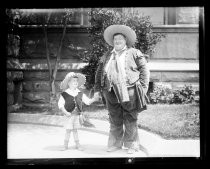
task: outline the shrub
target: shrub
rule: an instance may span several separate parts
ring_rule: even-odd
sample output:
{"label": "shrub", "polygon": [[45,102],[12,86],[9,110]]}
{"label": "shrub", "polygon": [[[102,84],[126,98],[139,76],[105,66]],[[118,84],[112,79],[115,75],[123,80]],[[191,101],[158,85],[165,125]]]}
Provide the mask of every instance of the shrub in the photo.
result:
{"label": "shrub", "polygon": [[115,8],[110,9],[100,8],[94,8],[89,12],[91,27],[88,28],[89,37],[91,38],[90,44],[91,46],[81,57],[82,60],[89,63],[82,69],[82,73],[86,74],[87,81],[86,85],[87,89],[91,89],[94,85],[95,77],[95,73],[98,66],[98,62],[103,54],[111,48],[105,41],[103,37],[104,30],[109,26],[115,24],[123,24],[131,27],[136,33],[137,37],[137,41],[135,44],[135,48],[140,49],[142,53],[144,53],[146,57],[150,55],[154,52],[155,46],[161,39],[165,35],[158,33],[152,33],[152,24],[149,16],[144,16],[138,12],[133,13],[129,12],[120,12],[114,9]]}
{"label": "shrub", "polygon": [[153,91],[149,93],[150,102],[153,104],[160,103],[170,103],[171,100],[174,96],[172,89],[169,88],[169,87],[162,85],[157,85],[155,86]]}
{"label": "shrub", "polygon": [[191,85],[189,86],[185,85],[185,87],[184,88],[180,90],[176,90],[174,93],[174,97],[172,98],[171,103],[191,103],[195,101],[195,92]]}
{"label": "shrub", "polygon": [[195,91],[191,85],[187,86],[186,84],[182,89],[176,90],[174,90],[162,85],[158,85],[160,86],[155,86],[154,90],[151,92],[149,94],[150,103],[153,104],[162,103],[175,104],[192,103],[194,102],[199,103],[199,95],[195,94],[200,92]]}

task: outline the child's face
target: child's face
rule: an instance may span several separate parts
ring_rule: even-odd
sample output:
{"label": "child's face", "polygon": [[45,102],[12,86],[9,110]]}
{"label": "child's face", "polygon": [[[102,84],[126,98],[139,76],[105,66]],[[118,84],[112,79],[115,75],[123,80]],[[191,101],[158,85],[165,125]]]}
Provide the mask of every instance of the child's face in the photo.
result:
{"label": "child's face", "polygon": [[78,87],[78,78],[77,77],[73,77],[72,79],[71,77],[71,81],[70,79],[68,84],[70,89],[71,88],[74,89]]}

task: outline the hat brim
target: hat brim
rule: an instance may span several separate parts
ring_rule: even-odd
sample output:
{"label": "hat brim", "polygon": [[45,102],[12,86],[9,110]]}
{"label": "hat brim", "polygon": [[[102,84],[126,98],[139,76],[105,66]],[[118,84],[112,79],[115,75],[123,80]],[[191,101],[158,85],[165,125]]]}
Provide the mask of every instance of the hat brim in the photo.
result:
{"label": "hat brim", "polygon": [[84,74],[71,72],[67,74],[64,79],[60,84],[60,88],[61,90],[65,90],[69,88],[68,84],[69,80],[72,80],[70,79],[76,76],[78,79],[78,88],[84,85],[86,81],[86,77],[83,75]]}
{"label": "hat brim", "polygon": [[104,38],[107,43],[112,46],[114,46],[113,41],[113,35],[117,33],[120,33],[124,35],[125,37],[126,35],[126,42],[128,47],[130,47],[134,45],[136,41],[136,34],[134,30],[129,27],[125,25],[112,25],[108,27],[107,27],[104,32]]}

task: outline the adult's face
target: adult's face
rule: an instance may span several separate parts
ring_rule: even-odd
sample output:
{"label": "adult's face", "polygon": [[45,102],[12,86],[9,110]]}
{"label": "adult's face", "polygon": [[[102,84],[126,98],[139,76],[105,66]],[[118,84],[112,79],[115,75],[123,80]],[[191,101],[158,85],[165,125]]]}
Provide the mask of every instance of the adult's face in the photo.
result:
{"label": "adult's face", "polygon": [[118,51],[122,50],[125,46],[126,44],[126,40],[124,36],[120,34],[118,34],[113,37],[113,42],[115,50]]}

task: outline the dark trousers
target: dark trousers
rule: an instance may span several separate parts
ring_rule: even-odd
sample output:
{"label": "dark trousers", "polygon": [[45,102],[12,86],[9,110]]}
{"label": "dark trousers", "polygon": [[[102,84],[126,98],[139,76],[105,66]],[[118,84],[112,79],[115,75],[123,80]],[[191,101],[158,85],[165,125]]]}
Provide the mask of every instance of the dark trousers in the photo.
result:
{"label": "dark trousers", "polygon": [[135,146],[135,141],[137,144],[139,140],[138,136],[138,132],[137,121],[138,113],[136,110],[137,105],[135,104],[137,103],[136,98],[137,100],[136,94],[136,90],[135,86],[128,88],[128,89],[130,101],[129,102],[119,103],[113,89],[110,92],[106,90],[103,90],[103,94],[106,101],[106,105],[109,113],[110,129],[108,143],[108,147],[114,146],[118,147],[122,147],[124,145],[125,147],[132,148]]}

